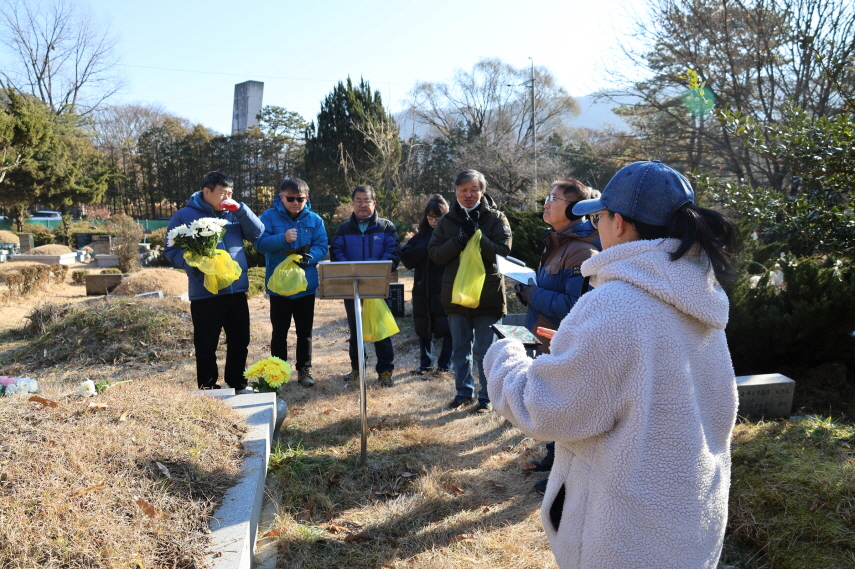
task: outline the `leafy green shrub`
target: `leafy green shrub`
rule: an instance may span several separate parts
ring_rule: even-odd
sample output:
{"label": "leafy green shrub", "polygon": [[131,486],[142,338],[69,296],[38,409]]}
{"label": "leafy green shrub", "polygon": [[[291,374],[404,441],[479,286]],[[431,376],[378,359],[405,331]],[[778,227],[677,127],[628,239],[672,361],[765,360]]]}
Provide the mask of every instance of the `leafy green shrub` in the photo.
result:
{"label": "leafy green shrub", "polygon": [[855,468],[852,449],[855,444],[855,428],[834,423],[830,419],[805,418],[799,421],[745,423],[736,425],[732,447],[732,470],[728,525],[723,563],[728,565],[750,557],[753,567],[772,567],[776,569],[839,568],[851,567],[855,554]]}
{"label": "leafy green shrub", "polygon": [[34,246],[36,247],[44,245],[53,244],[55,241],[55,236],[52,230],[45,226],[39,224],[25,223],[22,227],[23,231],[19,233],[29,233],[33,235]]}
{"label": "leafy green shrub", "polygon": [[[730,312],[726,332],[736,375],[779,372],[787,374],[797,382],[797,394],[830,389],[828,401],[820,401],[843,411],[841,395],[853,389],[852,378],[855,371],[855,339],[850,335],[855,328],[855,276],[828,261],[822,264],[812,260],[799,261],[782,259],[777,262],[784,275],[784,285],[781,289],[768,285],[770,273],[763,274],[753,288],[748,275],[743,277],[729,290]],[[848,382],[833,386],[816,384],[825,380],[820,376],[809,372],[809,368],[840,361],[847,367]]]}
{"label": "leafy green shrub", "polygon": [[266,276],[266,269],[263,267],[250,267],[248,270],[248,274],[249,286],[248,295],[251,296],[265,292]]}
{"label": "leafy green shrub", "polygon": [[248,267],[265,267],[265,255],[257,250],[251,242],[244,240],[243,243]]}
{"label": "leafy green shrub", "polygon": [[74,270],[72,273],[72,281],[77,284],[85,284],[85,277],[89,272],[86,270]]}
{"label": "leafy green shrub", "polygon": [[503,210],[508,219],[512,232],[512,241],[511,256],[523,261],[528,266],[536,270],[539,265],[541,256],[544,246],[541,240],[548,226],[543,220],[542,211],[531,209],[522,211],[508,208]]}

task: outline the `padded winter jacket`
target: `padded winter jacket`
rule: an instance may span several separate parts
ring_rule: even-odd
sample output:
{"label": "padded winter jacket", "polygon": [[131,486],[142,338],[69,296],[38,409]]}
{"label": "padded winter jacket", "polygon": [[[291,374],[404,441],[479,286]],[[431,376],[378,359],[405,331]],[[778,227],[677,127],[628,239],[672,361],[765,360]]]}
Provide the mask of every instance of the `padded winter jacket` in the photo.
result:
{"label": "padded winter jacket", "polygon": [[[528,307],[525,325],[533,334],[538,326],[556,329],[582,294],[581,288],[584,278],[581,273],[581,264],[600,250],[598,234],[589,221],[580,219],[571,222],[559,232],[549,229],[543,237],[544,249],[537,275],[537,288],[532,295]],[[540,337],[547,350],[549,342],[546,338]]]}
{"label": "padded winter jacket", "polygon": [[669,260],[679,241],[674,239],[634,241],[610,247],[582,264],[582,272],[595,288],[580,299],[560,325],[552,341],[551,353],[530,360],[522,344],[510,339],[500,340],[487,351],[484,363],[490,398],[497,411],[528,435],[540,440],[555,440],[555,458],[542,505],[542,522],[560,569],[716,569],[727,519],[730,476],[730,441],[737,410],[736,383],[724,331],[728,316],[728,298],[716,281],[705,255]]}
{"label": "padded winter jacket", "polygon": [[[272,207],[263,212],[260,219],[264,225],[264,232],[255,243],[256,250],[266,255],[266,275],[265,282],[267,283],[275,270],[287,257],[286,251],[309,245],[311,258],[304,259],[303,268],[308,282],[306,291],[289,296],[288,298],[295,298],[315,294],[319,285],[317,263],[324,259],[328,250],[328,238],[323,220],[311,210],[311,202],[307,200],[305,207],[300,211],[296,219],[293,219],[278,195],[273,198]],[[285,232],[291,229],[297,229],[297,239],[289,244],[285,240]],[[266,288],[267,294],[275,296],[282,296],[273,292]]]}
{"label": "padded winter jacket", "polygon": [[506,311],[506,300],[504,286],[504,277],[497,270],[496,255],[508,256],[512,241],[511,228],[504,214],[495,207],[492,199],[485,194],[482,198],[479,207],[478,228],[482,230],[481,247],[481,254],[486,274],[478,308],[468,308],[451,302],[453,283],[459,267],[460,255],[465,247],[457,243],[457,237],[465,218],[465,212],[456,200],[438,222],[428,246],[429,257],[437,264],[444,267],[441,296],[443,307],[447,314],[462,314],[468,319],[483,315],[504,315]]}
{"label": "padded winter jacket", "polygon": [[443,267],[439,266],[428,257],[427,247],[434,230],[429,228],[423,233],[419,233],[412,237],[401,249],[401,262],[409,269],[414,270],[414,277],[412,295],[412,304],[415,332],[418,337],[429,339],[433,336],[438,338],[451,336],[448,320],[441,302],[441,292],[443,272]]}
{"label": "padded winter jacket", "polygon": [[169,261],[175,266],[185,270],[188,277],[188,296],[191,301],[221,295],[248,292],[249,284],[247,272],[248,268],[243,242],[245,240],[253,242],[262,234],[264,227],[259,219],[248,206],[242,203],[237,211],[231,212],[224,210],[218,213],[214,212],[212,206],[203,200],[203,194],[201,190],[192,194],[185,206],[177,211],[172,217],[167,229],[167,233],[176,227],[189,224],[198,219],[206,217],[225,219],[229,222],[226,226],[226,233],[217,248],[227,250],[233,260],[237,261],[242,271],[240,278],[226,288],[222,289],[215,295],[204,288],[204,274],[196,268],[189,266],[183,258],[185,250],[178,247],[165,247],[164,253]]}
{"label": "padded winter jacket", "polygon": [[392,271],[396,270],[400,260],[400,253],[397,230],[391,221],[379,217],[376,211],[368,218],[368,227],[363,234],[358,227],[358,219],[353,213],[349,220],[342,223],[335,232],[330,248],[331,260],[339,262],[381,260],[392,260]]}

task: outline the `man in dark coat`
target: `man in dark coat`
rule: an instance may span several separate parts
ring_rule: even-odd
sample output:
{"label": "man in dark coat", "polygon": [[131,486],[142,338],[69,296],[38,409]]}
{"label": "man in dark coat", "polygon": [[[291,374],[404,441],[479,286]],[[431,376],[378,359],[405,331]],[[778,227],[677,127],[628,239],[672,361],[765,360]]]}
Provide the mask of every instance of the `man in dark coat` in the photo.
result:
{"label": "man in dark coat", "polygon": [[[441,294],[443,307],[448,315],[453,343],[452,361],[454,365],[456,393],[448,408],[455,409],[475,402],[474,376],[472,372],[473,346],[475,350],[481,386],[477,396],[479,414],[492,412],[483,367],[483,358],[495,337],[490,325],[499,323],[506,312],[504,277],[497,271],[496,254],[506,256],[510,253],[512,235],[510,226],[504,214],[495,207],[491,198],[486,195],[486,180],[479,171],[466,170],[458,174],[454,182],[456,201],[438,223],[428,246],[428,254],[434,262],[445,267]],[[452,289],[460,263],[460,256],[472,236],[479,228],[482,232],[481,254],[486,274],[477,308],[469,308],[452,303]]]}

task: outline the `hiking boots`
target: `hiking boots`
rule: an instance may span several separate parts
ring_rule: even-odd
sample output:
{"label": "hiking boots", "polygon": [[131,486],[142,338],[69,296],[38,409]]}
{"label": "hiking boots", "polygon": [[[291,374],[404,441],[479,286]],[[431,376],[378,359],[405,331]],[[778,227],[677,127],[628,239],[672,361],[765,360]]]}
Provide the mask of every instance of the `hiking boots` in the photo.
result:
{"label": "hiking boots", "polygon": [[467,397],[457,396],[449,403],[448,408],[451,409],[455,409],[475,403],[476,399],[475,397]]}
{"label": "hiking boots", "polygon": [[344,374],[343,378],[345,382],[358,381],[359,375],[359,370],[357,369],[352,369],[349,373],[345,374]]}
{"label": "hiking boots", "polygon": [[378,380],[380,384],[384,387],[393,387],[392,372],[390,371],[386,371],[378,374]]}
{"label": "hiking boots", "polygon": [[309,369],[298,370],[298,380],[299,384],[305,387],[312,387],[315,383],[311,374],[311,370]]}

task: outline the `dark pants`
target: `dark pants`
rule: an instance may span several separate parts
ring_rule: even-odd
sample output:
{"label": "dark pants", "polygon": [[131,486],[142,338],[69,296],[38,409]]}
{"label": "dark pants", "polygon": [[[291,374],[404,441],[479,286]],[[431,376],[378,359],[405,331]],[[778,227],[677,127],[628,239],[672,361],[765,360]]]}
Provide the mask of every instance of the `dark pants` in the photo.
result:
{"label": "dark pants", "polygon": [[286,297],[270,295],[270,315],[272,327],[271,350],[271,355],[287,361],[288,357],[287,335],[293,318],[296,332],[296,369],[300,371],[309,369],[312,365],[312,333],[315,301],[316,297],[313,293],[294,299]]}
{"label": "dark pants", "polygon": [[[419,336],[420,354],[420,367],[424,369],[434,367],[433,338],[427,339]],[[453,345],[450,337],[438,339],[442,344],[441,350],[436,363],[436,367],[442,371],[447,371],[451,368],[452,349]]]}
{"label": "dark pants", "polygon": [[[394,355],[391,337],[374,343],[375,352],[377,357],[377,363],[375,369],[378,374],[388,371],[394,371]],[[351,362],[351,369],[358,369],[359,367],[355,313],[354,301],[345,299],[344,302],[350,334],[349,345],[349,354]]]}
{"label": "dark pants", "polygon": [[227,385],[236,389],[246,388],[247,382],[243,375],[245,369],[250,339],[250,318],[246,293],[233,293],[191,301],[191,313],[194,329],[194,340],[197,374],[197,385],[202,389],[215,387],[219,376],[216,353],[221,330],[225,331],[227,348],[224,378]]}

